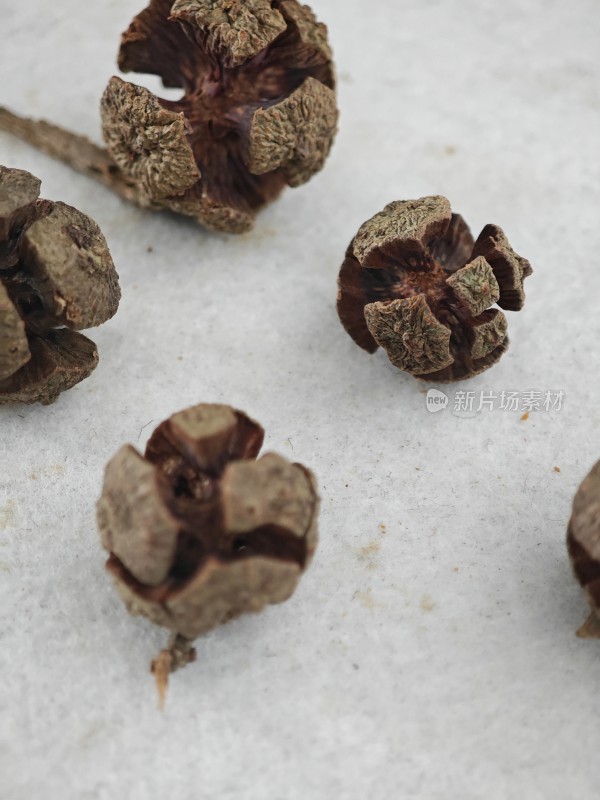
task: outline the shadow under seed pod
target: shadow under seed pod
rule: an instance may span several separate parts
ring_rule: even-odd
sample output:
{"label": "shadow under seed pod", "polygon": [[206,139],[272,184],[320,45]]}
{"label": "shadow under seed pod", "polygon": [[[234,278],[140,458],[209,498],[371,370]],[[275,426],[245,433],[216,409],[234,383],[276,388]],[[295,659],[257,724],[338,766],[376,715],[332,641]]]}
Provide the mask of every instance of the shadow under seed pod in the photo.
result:
{"label": "shadow under seed pod", "polygon": [[39,199],[40,181],[29,173],[0,166],[0,403],[53,403],[61,393],[88,377],[99,361],[95,344],[77,331],[102,324],[116,313],[120,298],[118,278],[104,237],[94,221],[69,205]]}
{"label": "shadow under seed pod", "polygon": [[223,405],[200,405],[174,415],[153,432],[143,457],[132,446],[124,446],[107,465],[102,495],[98,503],[98,522],[102,543],[109,552],[108,569],[130,613],[142,615],[173,633],[169,645],[152,663],[162,705],[169,674],[196,658],[191,642],[200,635],[244,613],[261,611],[266,605],[285,601],[292,595],[301,576],[310,563],[317,544],[318,497],[313,476],[307,469],[270,452],[257,459],[265,435],[261,427],[242,413]]}
{"label": "shadow under seed pod", "polygon": [[507,320],[502,311],[490,307],[497,303],[503,309],[520,310],[524,302],[523,280],[532,273],[530,263],[513,252],[501,228],[487,225],[475,242],[461,215],[452,214],[449,202],[441,195],[414,200],[393,202],[363,225],[350,245],[340,272],[337,308],[342,324],[357,344],[372,354],[381,346],[395,366],[423,380],[445,382],[473,377],[496,363],[508,347]]}

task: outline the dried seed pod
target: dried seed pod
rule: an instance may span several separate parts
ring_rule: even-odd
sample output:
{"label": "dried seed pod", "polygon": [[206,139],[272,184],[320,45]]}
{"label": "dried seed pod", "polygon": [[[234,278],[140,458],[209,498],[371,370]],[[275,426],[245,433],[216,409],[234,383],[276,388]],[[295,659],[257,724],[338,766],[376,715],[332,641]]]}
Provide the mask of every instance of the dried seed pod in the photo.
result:
{"label": "dried seed pod", "polygon": [[392,364],[401,369],[427,381],[452,381],[472,377],[493,365],[508,348],[507,319],[499,309],[490,307],[497,303],[502,309],[520,310],[524,302],[523,280],[532,273],[530,264],[513,251],[501,229],[492,225],[487,225],[475,242],[461,215],[452,214],[449,202],[444,197],[434,196],[414,200],[393,202],[363,225],[349,247],[339,275],[338,312],[343,325],[359,346],[371,353],[383,346]]}
{"label": "dried seed pod", "polygon": [[143,88],[112,78],[102,100],[103,130],[108,149],[120,169],[144,189],[151,201],[195,217],[208,227],[237,233],[251,227],[256,210],[278,195],[286,183],[297,187],[321,169],[332,143],[337,123],[333,70],[325,27],[317,22],[309,8],[293,0],[250,0],[244,3],[221,0],[154,0],[135,18],[123,36],[118,65],[124,71],[158,73],[166,86],[183,88],[184,96],[177,102],[161,100]]}
{"label": "dried seed pod", "polygon": [[0,404],[17,402],[51,404],[62,392],[89,376],[99,361],[95,344],[77,331],[99,325],[116,314],[120,297],[118,278],[105,239],[95,222],[77,210],[62,203],[39,200],[41,182],[29,173],[0,166]]}
{"label": "dried seed pod", "polygon": [[324,166],[335,136],[338,118],[333,61],[325,26],[317,21],[309,7],[294,0],[153,0],[136,16],[122,38],[118,61],[121,71],[158,74],[166,86],[184,91],[180,101],[163,100],[144,88],[112,77],[101,100],[102,125],[107,151],[46,123],[22,119],[0,108],[0,129],[8,130],[109,185],[125,197],[146,208],[165,208],[195,218],[207,228],[236,234],[251,229],[257,211],[277,197],[286,185],[297,187],[307,181]]}
{"label": "dried seed pod", "polygon": [[577,632],[583,638],[593,637],[600,638],[600,460],[595,465],[582,483],[574,498],[572,513],[568,528],[567,541],[568,551],[575,576],[581,585],[591,610],[589,618]]}
{"label": "dried seed pod", "polygon": [[242,413],[224,405],[199,405],[174,415],[153,432],[143,457],[132,446],[124,446],[107,465],[102,496],[98,503],[98,522],[103,546],[111,553],[106,565],[128,610],[170,630],[175,638],[155,663],[160,689],[164,690],[165,668],[174,669],[192,659],[191,642],[199,635],[246,612],[258,612],[267,604],[284,602],[292,595],[316,548],[318,499],[313,477],[307,469],[272,453],[257,459],[265,435],[261,427]]}

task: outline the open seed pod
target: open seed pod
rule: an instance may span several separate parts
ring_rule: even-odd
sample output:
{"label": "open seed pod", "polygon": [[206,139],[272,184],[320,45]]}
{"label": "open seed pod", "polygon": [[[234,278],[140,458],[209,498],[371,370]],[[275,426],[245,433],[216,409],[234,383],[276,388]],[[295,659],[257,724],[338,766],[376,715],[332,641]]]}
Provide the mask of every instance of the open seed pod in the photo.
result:
{"label": "open seed pod", "polygon": [[123,447],[107,465],[102,495],[98,504],[98,522],[103,546],[111,553],[106,565],[128,610],[172,631],[172,643],[154,663],[160,691],[164,693],[168,673],[193,659],[192,641],[203,633],[242,614],[259,611],[269,604],[284,602],[292,595],[316,548],[318,500],[314,479],[308,469],[269,452],[257,460],[264,436],[262,428],[242,413],[224,405],[199,405],[176,414],[159,426],[150,438],[144,456],[128,445]]}
{"label": "open seed pod", "polygon": [[590,608],[590,616],[577,632],[583,638],[600,638],[600,460],[594,466],[580,486],[574,498],[572,513],[568,528],[567,541],[568,551],[575,576],[581,585]]}
{"label": "open seed pod", "polygon": [[339,275],[338,312],[345,329],[359,346],[372,354],[381,346],[394,366],[424,380],[445,382],[469,378],[483,372],[499,360],[508,347],[507,318],[494,304],[505,310],[519,311],[525,300],[523,281],[532,271],[529,262],[515,253],[501,229],[494,225],[486,225],[476,242],[461,215],[452,213],[448,200],[440,195],[414,200],[394,202],[362,225],[349,247]]}
{"label": "open seed pod", "polygon": [[301,186],[323,167],[335,137],[338,117],[333,60],[325,25],[318,22],[309,7],[294,0],[151,0],[147,8],[135,17],[123,36],[117,64],[123,72],[158,74],[165,87],[182,89],[180,100],[163,99],[141,86],[112,77],[101,100],[102,127],[107,149],[48,122],[21,117],[0,106],[0,127],[100,182],[142,208],[167,209],[193,218],[209,229],[238,234],[251,229],[257,212],[281,193],[285,186]]}
{"label": "open seed pod", "polygon": [[285,185],[299,186],[322,168],[336,132],[337,115],[332,58],[325,26],[317,22],[310,9],[294,0],[152,0],[123,34],[118,66],[124,71],[159,74],[165,86],[182,88],[183,96],[179,101],[167,101],[136,85],[112,77],[102,100],[102,116],[105,141],[116,164],[137,185],[150,202],[196,218],[209,228],[237,233],[251,228],[256,211],[279,194]]}
{"label": "open seed pod", "polygon": [[99,361],[95,344],[77,331],[99,325],[112,317],[118,308],[120,293],[118,278],[105,239],[96,223],[76,209],[62,203],[39,200],[41,182],[30,173],[0,166],[0,403],[53,403],[61,393],[88,377]]}

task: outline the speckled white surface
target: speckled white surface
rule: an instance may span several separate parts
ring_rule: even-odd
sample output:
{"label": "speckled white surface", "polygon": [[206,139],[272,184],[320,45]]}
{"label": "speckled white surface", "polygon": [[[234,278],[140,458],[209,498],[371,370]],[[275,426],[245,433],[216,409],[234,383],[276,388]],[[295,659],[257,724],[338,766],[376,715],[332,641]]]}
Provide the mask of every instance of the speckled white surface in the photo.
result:
{"label": "speckled white surface", "polygon": [[[97,219],[110,243],[125,295],[117,318],[93,333],[102,361],[94,375],[50,408],[0,408],[0,794],[4,800],[154,800],[347,800],[597,797],[600,777],[600,643],[578,640],[573,633],[587,612],[566,557],[564,538],[572,494],[599,455],[600,139],[600,18],[596,0],[377,0],[314,0],[314,8],[329,25],[339,68],[341,131],[327,169],[306,187],[289,192],[261,217],[254,233],[235,239],[206,234],[186,221],[138,212],[98,186],[4,135],[0,135],[0,162],[30,170],[43,179],[43,196],[74,204]],[[235,403],[266,426],[268,447],[313,467],[323,492],[322,539],[316,560],[292,602],[217,630],[198,642],[199,662],[174,677],[165,714],[159,713],[147,662],[164,643],[165,633],[125,613],[105,574],[93,516],[104,463],[124,441],[143,446],[155,422],[198,400]],[[529,415],[498,410],[461,417],[426,412],[423,386],[355,347],[334,314],[336,274],[346,246],[360,224],[390,200],[444,193],[477,233],[488,221],[503,226],[514,245],[535,267],[524,312],[510,315],[512,347],[500,364],[462,390],[565,391],[563,410]],[[119,34],[140,6],[138,0],[2,2],[1,103],[98,137],[97,101],[113,68]]]}

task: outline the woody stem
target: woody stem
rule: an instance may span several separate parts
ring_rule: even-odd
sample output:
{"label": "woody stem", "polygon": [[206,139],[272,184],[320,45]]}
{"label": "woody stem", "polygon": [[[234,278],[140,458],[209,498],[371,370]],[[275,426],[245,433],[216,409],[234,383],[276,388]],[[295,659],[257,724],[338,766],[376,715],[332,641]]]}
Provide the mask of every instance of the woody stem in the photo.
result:
{"label": "woody stem", "polygon": [[164,709],[170,674],[184,667],[195,660],[196,652],[192,645],[192,641],[179,634],[173,634],[169,641],[167,648],[162,650],[151,663],[151,671],[155,678],[158,695],[160,710]]}
{"label": "woody stem", "polygon": [[79,172],[98,181],[111,189],[124,199],[142,207],[148,207],[149,203],[141,194],[137,186],[123,174],[111,158],[107,150],[95,144],[85,137],[59,127],[45,121],[22,117],[0,106],[0,131],[4,131],[28,143],[42,152],[68,165]]}

